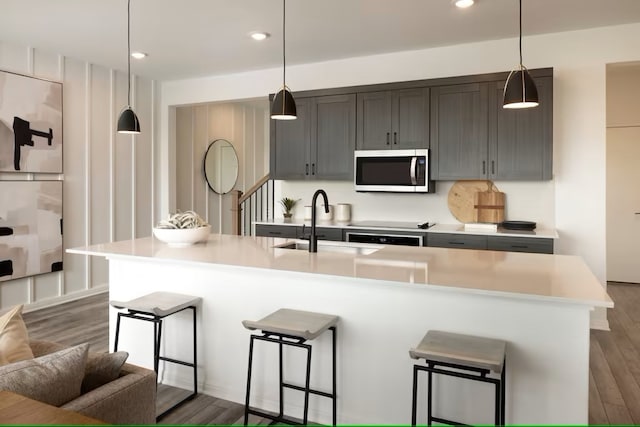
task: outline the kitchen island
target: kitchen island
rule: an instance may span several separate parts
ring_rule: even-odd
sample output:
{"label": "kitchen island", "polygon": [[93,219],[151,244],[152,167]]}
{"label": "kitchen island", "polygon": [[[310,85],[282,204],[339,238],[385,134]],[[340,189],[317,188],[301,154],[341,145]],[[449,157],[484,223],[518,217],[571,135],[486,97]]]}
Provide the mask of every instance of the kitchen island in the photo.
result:
{"label": "kitchen island", "polygon": [[[507,387],[506,420],[508,424],[588,424],[589,312],[595,307],[613,307],[612,301],[580,257],[571,256],[400,246],[371,246],[337,242],[321,242],[317,253],[281,247],[289,241],[271,238],[211,235],[208,241],[188,247],[171,247],[151,237],[73,249],[69,253],[103,256],[109,259],[110,300],[126,300],[157,290],[202,296],[203,300],[199,313],[199,367],[202,392],[224,399],[244,403],[249,334],[241,325],[243,319],[258,319],[282,307],[340,315],[338,342],[338,423],[406,424],[410,423],[412,364],[408,352],[430,328],[507,340]],[[493,409],[491,386],[439,378],[435,409],[441,416],[471,423],[492,423]],[[252,405],[270,409],[277,409],[277,348],[256,347]],[[122,325],[120,347],[130,352],[131,362],[151,367],[152,327],[129,322]],[[190,336],[181,331],[190,327],[189,315],[166,320],[164,350],[172,357],[189,359]],[[312,387],[324,389],[330,388],[330,335],[317,338],[312,365]],[[287,381],[294,382],[302,377],[303,355],[294,351],[285,354]],[[189,376],[187,368],[169,367],[159,374],[165,382],[189,388]],[[310,420],[323,423],[330,422],[330,404],[322,399],[311,398]],[[294,415],[301,413],[302,399],[299,393],[287,392],[288,407]],[[110,311],[110,341],[114,338],[115,310]]]}

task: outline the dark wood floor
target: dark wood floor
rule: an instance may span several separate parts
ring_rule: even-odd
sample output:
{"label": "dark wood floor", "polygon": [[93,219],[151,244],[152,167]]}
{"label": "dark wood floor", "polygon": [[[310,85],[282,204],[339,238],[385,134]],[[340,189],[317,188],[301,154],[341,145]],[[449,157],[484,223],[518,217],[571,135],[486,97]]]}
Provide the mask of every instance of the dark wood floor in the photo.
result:
{"label": "dark wood floor", "polygon": [[[640,285],[617,283],[609,283],[608,292],[615,303],[615,308],[607,310],[611,331],[591,331],[589,406],[589,424],[640,424]],[[108,297],[106,293],[96,296],[24,314],[31,339],[46,339],[69,345],[90,341],[92,351],[108,351]],[[199,396],[172,412],[161,420],[160,424],[194,424],[199,425],[242,424],[243,405],[204,395]],[[162,407],[172,400],[178,391],[162,386],[159,390],[158,405]],[[267,424],[267,420],[251,417],[250,424]]]}

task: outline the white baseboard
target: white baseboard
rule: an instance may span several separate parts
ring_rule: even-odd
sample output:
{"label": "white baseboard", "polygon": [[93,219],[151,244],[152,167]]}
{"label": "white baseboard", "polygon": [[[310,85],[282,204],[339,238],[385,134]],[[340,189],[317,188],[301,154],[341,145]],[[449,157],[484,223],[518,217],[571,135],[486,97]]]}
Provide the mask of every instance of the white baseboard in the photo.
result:
{"label": "white baseboard", "polygon": [[62,304],[68,302],[99,294],[108,292],[108,284],[104,284],[92,288],[56,297],[44,299],[44,300],[24,305],[23,312],[26,313]]}

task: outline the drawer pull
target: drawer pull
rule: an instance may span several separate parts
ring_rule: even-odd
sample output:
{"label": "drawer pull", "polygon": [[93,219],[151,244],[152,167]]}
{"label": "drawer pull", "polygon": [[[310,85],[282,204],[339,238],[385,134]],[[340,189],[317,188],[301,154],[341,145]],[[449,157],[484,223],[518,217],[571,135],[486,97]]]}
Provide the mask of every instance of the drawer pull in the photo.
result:
{"label": "drawer pull", "polygon": [[448,244],[457,245],[465,245],[465,242],[453,242],[451,241],[447,243],[450,243]]}
{"label": "drawer pull", "polygon": [[530,248],[529,247],[528,245],[517,245],[515,244],[510,246],[513,248],[526,249]]}
{"label": "drawer pull", "polygon": [[269,231],[268,234],[273,235],[281,235],[282,233],[283,232],[275,231]]}

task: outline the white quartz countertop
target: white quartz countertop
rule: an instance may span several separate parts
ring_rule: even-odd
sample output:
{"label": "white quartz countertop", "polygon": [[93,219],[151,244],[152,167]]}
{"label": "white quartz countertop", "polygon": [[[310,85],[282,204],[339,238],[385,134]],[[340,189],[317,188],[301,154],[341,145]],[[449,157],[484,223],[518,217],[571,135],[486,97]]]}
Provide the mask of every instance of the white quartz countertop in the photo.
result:
{"label": "white quartz countertop", "polygon": [[613,307],[613,303],[599,282],[581,258],[576,256],[422,247],[372,245],[322,241],[320,245],[335,246],[358,246],[378,250],[368,254],[347,253],[321,250],[316,253],[300,250],[273,247],[293,240],[271,238],[212,234],[207,241],[184,247],[172,247],[152,237],[67,249],[68,253],[159,262],[175,262],[183,264],[214,265],[236,268],[253,268],[337,276],[349,278],[375,280],[391,285],[423,286],[427,289],[439,289],[459,292],[499,294],[509,297],[545,300],[593,306]]}
{"label": "white quartz countertop", "polygon": [[[464,224],[436,224],[426,229],[422,229],[418,228],[418,222],[413,223],[409,222],[383,222],[387,225],[381,226],[382,222],[374,221],[363,221],[360,223],[350,223],[330,221],[317,221],[317,227],[326,227],[346,229],[378,229],[382,232],[387,231],[409,231],[433,233],[446,233],[480,235],[512,237],[546,238],[557,239],[559,234],[555,230],[537,228],[531,231],[509,230],[500,228],[496,231],[481,229],[466,229]],[[312,223],[308,220],[294,219],[288,223],[281,219],[257,221],[253,224],[270,225],[295,226],[305,226],[309,227]]]}

